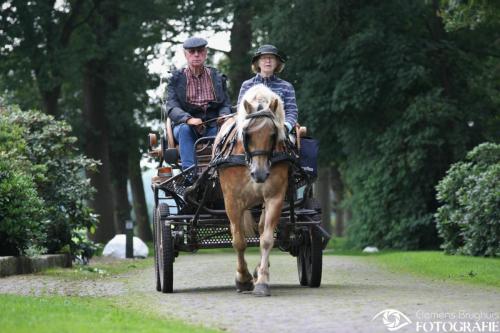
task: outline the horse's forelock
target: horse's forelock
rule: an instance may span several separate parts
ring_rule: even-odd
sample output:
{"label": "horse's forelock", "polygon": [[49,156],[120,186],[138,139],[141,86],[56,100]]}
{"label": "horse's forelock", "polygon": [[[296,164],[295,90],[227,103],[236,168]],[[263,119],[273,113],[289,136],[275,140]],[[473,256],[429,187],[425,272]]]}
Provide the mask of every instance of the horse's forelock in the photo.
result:
{"label": "horse's forelock", "polygon": [[[264,105],[268,108],[274,100],[278,100],[278,105],[274,113],[275,117],[273,120],[274,124],[278,130],[278,141],[283,141],[285,138],[285,129],[284,125],[285,119],[284,107],[283,102],[280,97],[266,86],[262,84],[254,86],[247,90],[242,99],[237,111],[237,118],[238,135],[241,141],[243,135],[243,131],[249,124],[251,120],[245,117],[250,113],[264,109]],[[246,100],[252,107],[252,110],[247,110],[244,105]]]}

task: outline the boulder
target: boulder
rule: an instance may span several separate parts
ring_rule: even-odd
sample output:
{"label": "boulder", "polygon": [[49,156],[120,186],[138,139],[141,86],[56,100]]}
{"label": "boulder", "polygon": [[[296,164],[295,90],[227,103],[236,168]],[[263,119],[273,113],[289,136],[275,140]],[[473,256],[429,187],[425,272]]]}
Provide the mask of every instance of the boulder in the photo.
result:
{"label": "boulder", "polygon": [[375,253],[379,252],[378,248],[374,246],[368,246],[364,248],[362,252],[365,253]]}
{"label": "boulder", "polygon": [[[118,234],[106,244],[103,251],[103,256],[108,256],[118,258],[126,258],[126,234]],[[147,246],[140,238],[133,236],[133,256],[136,258],[146,258],[149,251]]]}

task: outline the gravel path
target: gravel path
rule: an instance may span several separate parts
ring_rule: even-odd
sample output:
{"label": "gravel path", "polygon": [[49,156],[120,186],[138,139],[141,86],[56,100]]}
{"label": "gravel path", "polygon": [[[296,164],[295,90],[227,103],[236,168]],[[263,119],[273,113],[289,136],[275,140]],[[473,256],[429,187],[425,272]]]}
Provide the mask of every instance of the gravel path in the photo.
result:
{"label": "gravel path", "polygon": [[[167,316],[180,318],[188,322],[214,327],[231,332],[253,332],[265,329],[265,333],[278,332],[388,332],[380,317],[372,321],[375,315],[384,309],[396,309],[407,315],[413,323],[396,332],[416,332],[416,322],[437,321],[422,316],[454,315],[458,318],[451,321],[460,321],[463,315],[481,316],[480,321],[500,322],[500,293],[498,289],[447,283],[387,272],[359,257],[337,256],[324,256],[322,287],[315,289],[299,286],[296,269],[296,259],[286,254],[271,253],[271,283],[272,297],[258,298],[248,294],[236,294],[233,285],[236,256],[229,254],[181,254],[174,265],[174,294],[161,294],[154,290],[154,269],[139,270],[131,274],[95,281],[62,281],[42,275],[19,276],[0,279],[0,293],[89,295],[94,296],[118,296],[118,299]],[[248,255],[249,267],[254,267],[258,260],[258,255]],[[473,324],[475,320],[467,318]]]}

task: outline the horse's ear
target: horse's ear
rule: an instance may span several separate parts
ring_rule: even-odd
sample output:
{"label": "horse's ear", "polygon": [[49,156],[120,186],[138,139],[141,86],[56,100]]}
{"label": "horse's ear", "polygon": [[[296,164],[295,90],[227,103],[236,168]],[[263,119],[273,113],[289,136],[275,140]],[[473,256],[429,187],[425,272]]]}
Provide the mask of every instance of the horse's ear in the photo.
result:
{"label": "horse's ear", "polygon": [[274,113],[277,110],[278,106],[278,99],[272,99],[274,100],[270,103],[269,107]]}
{"label": "horse's ear", "polygon": [[247,112],[247,113],[251,113],[252,109],[252,105],[246,100],[244,100],[244,107]]}

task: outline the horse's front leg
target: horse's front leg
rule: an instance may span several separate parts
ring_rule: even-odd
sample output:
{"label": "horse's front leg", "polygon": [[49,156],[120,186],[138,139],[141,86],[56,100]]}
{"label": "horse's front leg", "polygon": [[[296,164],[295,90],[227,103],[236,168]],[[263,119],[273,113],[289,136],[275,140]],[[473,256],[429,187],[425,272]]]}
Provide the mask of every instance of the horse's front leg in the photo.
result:
{"label": "horse's front leg", "polygon": [[249,273],[247,264],[244,255],[247,245],[244,232],[242,225],[243,224],[244,212],[245,210],[229,202],[226,202],[226,211],[231,223],[232,241],[233,247],[237,253],[237,266],[235,282],[236,286],[238,292],[250,291],[254,288],[252,275]]}
{"label": "horse's front leg", "polygon": [[[264,223],[260,236],[260,240],[261,260],[258,266],[258,275],[253,294],[257,296],[270,296],[269,277],[269,255],[274,243],[274,231],[279,222],[279,220],[283,203],[283,197],[273,198],[266,201]],[[261,229],[260,224],[258,229]]]}

